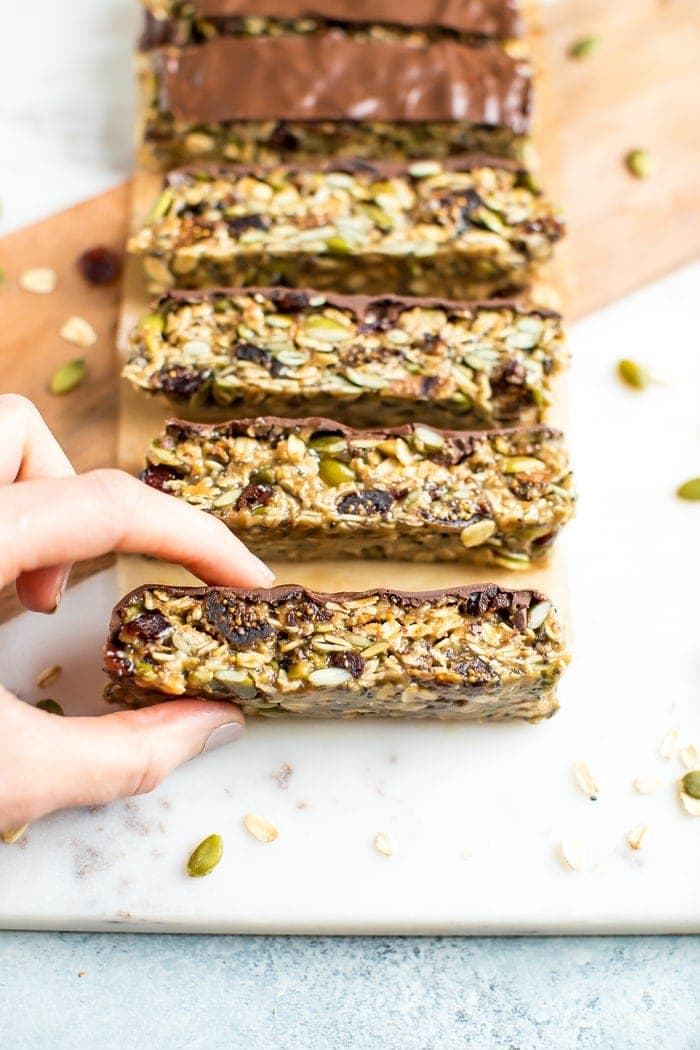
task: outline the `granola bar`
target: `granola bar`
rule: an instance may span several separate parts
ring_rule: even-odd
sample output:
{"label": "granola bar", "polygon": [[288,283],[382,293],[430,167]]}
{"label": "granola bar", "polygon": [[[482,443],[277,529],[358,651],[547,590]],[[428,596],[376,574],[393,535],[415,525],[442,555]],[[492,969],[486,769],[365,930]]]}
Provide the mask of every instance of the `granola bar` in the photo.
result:
{"label": "granola bar", "polygon": [[110,699],[137,703],[155,697],[194,696],[236,700],[247,714],[325,716],[381,715],[462,719],[542,719],[557,710],[556,685],[568,661],[559,621],[547,597],[533,590],[515,591],[490,584],[423,592],[377,590],[355,593],[320,594],[295,585],[266,590],[145,586],[126,596],[114,610],[105,652],[105,670],[115,682],[107,691]]}
{"label": "granola bar", "polygon": [[477,298],[491,296],[504,288],[522,287],[539,264],[548,260],[564,229],[552,204],[543,197],[526,172],[513,162],[474,155],[437,162],[421,161],[404,168],[386,164],[338,163],[316,168],[233,166],[206,166],[186,168],[170,173],[144,227],[129,241],[129,251],[142,257],[147,275],[156,287],[200,288],[221,285],[299,285],[352,293],[380,294],[388,289],[399,293]]}
{"label": "granola bar", "polygon": [[253,288],[192,292],[172,292],[162,297],[129,335],[129,359],[122,373],[135,387],[193,409],[210,405],[222,406],[228,415],[324,415],[354,425],[397,424],[418,418],[431,425],[475,429],[542,422],[567,359],[560,315],[543,310],[527,310],[510,302],[453,302],[443,299],[343,296],[282,288]]}
{"label": "granola bar", "polygon": [[198,160],[275,163],[315,162],[328,156],[397,159],[454,155],[474,150],[523,158],[530,124],[532,76],[523,41],[498,43],[474,32],[475,22],[466,20],[467,33],[439,22],[411,25],[379,22],[380,11],[367,23],[352,12],[337,20],[221,16],[163,21],[149,18],[142,38],[139,62],[142,104],[143,163],[161,170]]}
{"label": "granola bar", "polygon": [[573,516],[575,495],[561,432],[542,427],[487,432],[437,431],[420,424],[372,430],[353,430],[326,419],[261,418],[208,425],[173,420],[150,447],[142,480],[218,517],[261,557],[300,560],[349,557],[472,562],[525,570],[549,551],[561,527]]}

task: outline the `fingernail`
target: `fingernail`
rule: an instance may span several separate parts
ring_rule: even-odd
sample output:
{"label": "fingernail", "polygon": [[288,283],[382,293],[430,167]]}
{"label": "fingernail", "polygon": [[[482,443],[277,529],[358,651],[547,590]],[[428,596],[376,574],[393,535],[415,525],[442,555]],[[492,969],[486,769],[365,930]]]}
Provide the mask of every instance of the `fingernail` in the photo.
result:
{"label": "fingernail", "polygon": [[72,565],[65,573],[56,592],[55,605],[50,611],[51,615],[57,612],[67,589],[68,584],[72,567]]}
{"label": "fingernail", "polygon": [[267,581],[271,583],[276,579],[276,574],[262,561],[258,557],[253,556],[258,565],[261,572]]}
{"label": "fingernail", "polygon": [[215,750],[240,739],[244,732],[244,724],[237,722],[231,722],[218,727],[209,734],[200,753],[206,753]]}

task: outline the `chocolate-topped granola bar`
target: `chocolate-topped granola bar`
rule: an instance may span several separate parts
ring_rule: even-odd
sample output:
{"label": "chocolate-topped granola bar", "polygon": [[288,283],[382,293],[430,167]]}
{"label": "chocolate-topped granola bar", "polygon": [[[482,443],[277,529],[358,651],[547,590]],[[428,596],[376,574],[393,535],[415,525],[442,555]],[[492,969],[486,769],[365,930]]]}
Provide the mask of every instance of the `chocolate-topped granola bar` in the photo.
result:
{"label": "chocolate-topped granola bar", "polygon": [[560,529],[573,515],[576,495],[561,432],[543,427],[488,432],[438,431],[417,423],[394,429],[353,430],[326,419],[261,418],[208,425],[172,420],[150,447],[142,480],[220,518],[261,557],[299,560],[348,557],[471,562],[525,570],[549,551]]}
{"label": "chocolate-topped granola bar", "polygon": [[129,335],[129,357],[122,374],[138,389],[166,397],[175,404],[195,409],[216,404],[229,415],[319,415],[360,426],[393,425],[418,418],[428,424],[464,429],[489,428],[542,422],[567,359],[560,315],[544,310],[527,310],[511,302],[457,302],[436,298],[343,296],[279,287],[170,292],[157,301]]}
{"label": "chocolate-topped granola bar", "polygon": [[395,159],[448,156],[478,149],[501,156],[524,157],[530,123],[532,76],[522,41],[502,43],[437,22],[423,25],[379,21],[379,12],[369,21],[359,21],[355,12],[339,20],[218,16],[165,21],[148,19],[139,57],[142,104],[143,162],[164,169],[197,160],[276,163],[283,162],[314,162],[329,156]]}
{"label": "chocolate-topped granola bar", "polygon": [[129,251],[143,258],[146,272],[155,287],[203,288],[219,285],[298,285],[351,293],[381,294],[386,292],[478,298],[525,285],[539,264],[548,260],[564,229],[556,210],[533,184],[530,175],[514,163],[476,155],[437,161],[423,161],[404,166],[358,162],[310,167],[200,166],[171,171],[144,227],[129,240]]}
{"label": "chocolate-topped granola bar", "polygon": [[491,720],[513,718],[540,720],[557,710],[556,685],[569,660],[559,622],[549,600],[537,591],[505,589],[489,584],[425,592],[379,590],[323,595],[295,585],[266,590],[145,586],[124,597],[114,610],[105,651],[105,670],[113,680],[107,695],[111,700],[138,703],[154,698],[186,696],[234,700],[248,714],[322,716],[377,715]]}

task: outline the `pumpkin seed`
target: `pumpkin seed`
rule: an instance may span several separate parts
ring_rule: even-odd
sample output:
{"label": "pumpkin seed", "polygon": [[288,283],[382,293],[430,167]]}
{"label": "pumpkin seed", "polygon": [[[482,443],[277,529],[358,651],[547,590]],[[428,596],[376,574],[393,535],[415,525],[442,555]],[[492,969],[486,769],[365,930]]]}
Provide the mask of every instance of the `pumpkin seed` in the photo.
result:
{"label": "pumpkin seed", "polygon": [[685,500],[700,500],[700,476],[687,481],[678,487],[677,492],[678,497]]}
{"label": "pumpkin seed", "polygon": [[461,542],[465,548],[470,548],[478,546],[491,537],[496,532],[496,524],[492,519],[484,518],[473,522],[464,527],[460,534],[460,538]]}
{"label": "pumpkin seed", "polygon": [[533,457],[519,456],[514,457],[506,457],[503,462],[503,472],[506,474],[512,474],[523,473],[528,474],[544,472],[546,469],[545,464],[540,460]]}
{"label": "pumpkin seed", "polygon": [[201,841],[191,854],[187,863],[187,874],[193,878],[208,876],[220,862],[223,854],[223,838],[217,834],[213,834]]}
{"label": "pumpkin seed", "polygon": [[71,392],[79,386],[84,380],[87,373],[85,362],[83,359],[77,359],[64,365],[55,372],[49,384],[49,389],[51,393],[58,396],[62,396]]}
{"label": "pumpkin seed", "polygon": [[161,316],[152,312],[151,314],[146,315],[140,320],[138,328],[148,331],[159,332],[163,332],[165,327],[165,319]]}
{"label": "pumpkin seed", "polygon": [[162,218],[167,214],[174,200],[174,195],[172,191],[168,189],[163,192],[156,201],[146,219],[145,225],[150,225]]}
{"label": "pumpkin seed", "polygon": [[235,669],[223,669],[215,672],[214,679],[221,684],[229,691],[233,693],[241,699],[246,700],[252,700],[257,695],[257,689],[253,679],[250,675],[243,671]]}
{"label": "pumpkin seed", "polygon": [[331,236],[326,239],[325,244],[329,252],[333,254],[352,254],[353,250],[353,246],[346,240],[339,236]]}
{"label": "pumpkin seed", "polygon": [[357,386],[369,389],[381,390],[387,385],[388,381],[384,376],[376,376],[363,373],[353,368],[347,368],[345,374],[346,378],[352,383]]}
{"label": "pumpkin seed", "polygon": [[572,58],[576,59],[587,58],[597,50],[602,39],[594,34],[581,38],[575,41],[569,46],[568,55]]}
{"label": "pumpkin seed", "polygon": [[627,359],[619,360],[618,367],[618,373],[621,379],[629,386],[635,389],[642,390],[647,388],[652,380],[649,372],[646,368],[631,360]]}
{"label": "pumpkin seed", "polygon": [[332,687],[341,685],[351,680],[352,676],[350,672],[342,668],[329,667],[316,670],[310,673],[307,680],[313,685],[319,687]]}
{"label": "pumpkin seed", "polygon": [[25,825],[12,829],[8,829],[2,832],[0,836],[5,844],[13,844],[17,842],[30,826],[26,823]]}
{"label": "pumpkin seed", "polygon": [[445,442],[443,437],[435,431],[421,425],[415,425],[413,432],[414,441],[422,446],[427,451],[436,451],[443,447]]}
{"label": "pumpkin seed", "polygon": [[355,481],[355,474],[347,465],[337,460],[326,458],[321,460],[319,467],[319,475],[326,484],[330,486],[337,486],[344,483]]}
{"label": "pumpkin seed", "polygon": [[347,338],[351,333],[350,328],[345,324],[331,317],[323,315],[311,315],[304,323],[303,328],[306,333],[322,341],[335,342],[340,338]]}
{"label": "pumpkin seed", "polygon": [[64,712],[60,704],[55,700],[47,698],[39,701],[35,706],[35,707],[48,713],[60,716],[64,716]]}
{"label": "pumpkin seed", "polygon": [[254,814],[248,814],[243,818],[243,823],[247,831],[260,842],[269,843],[274,842],[278,836],[279,832],[277,827],[272,823],[264,818]]}
{"label": "pumpkin seed", "polygon": [[321,435],[311,439],[308,446],[313,450],[320,453],[333,453],[344,452],[347,447],[347,443],[344,438],[334,435]]}
{"label": "pumpkin seed", "polygon": [[700,770],[694,770],[685,774],[680,781],[683,792],[691,797],[695,799],[700,799]]}
{"label": "pumpkin seed", "polygon": [[647,150],[638,148],[628,152],[625,157],[625,163],[628,170],[633,176],[639,179],[645,179],[650,177],[655,171],[657,167],[656,161]]}

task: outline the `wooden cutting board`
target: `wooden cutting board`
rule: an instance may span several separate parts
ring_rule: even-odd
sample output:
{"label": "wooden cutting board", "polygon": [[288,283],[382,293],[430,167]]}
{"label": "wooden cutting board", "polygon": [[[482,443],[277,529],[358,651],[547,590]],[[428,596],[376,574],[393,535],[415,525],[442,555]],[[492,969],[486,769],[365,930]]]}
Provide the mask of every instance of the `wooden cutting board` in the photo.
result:
{"label": "wooden cutting board", "polygon": [[[571,274],[570,318],[577,318],[700,255],[700,185],[695,174],[700,150],[700,16],[697,0],[634,0],[633,4],[611,4],[609,0],[563,0],[545,9],[554,99],[551,134],[559,137],[563,148],[563,203],[569,226],[568,262]],[[120,289],[90,289],[75,271],[75,257],[98,241],[121,250],[126,235],[129,188],[126,184],[0,241],[0,265],[7,273],[7,284],[0,294],[0,391],[18,390],[36,402],[79,471],[115,462],[118,379],[114,343]],[[73,313],[88,319],[100,333],[98,345],[86,352],[90,374],[81,389],[62,399],[49,395],[46,382],[61,363],[82,354],[57,336],[62,322]],[[60,274],[57,291],[47,297],[20,291],[16,279],[25,268],[51,265]],[[627,150],[645,147],[658,162],[658,171],[646,182],[632,179],[622,161]],[[599,37],[599,48],[587,59],[573,60],[566,54],[571,43],[589,34]],[[0,621],[16,610],[13,591],[0,594]],[[75,573],[95,570],[92,562]]]}

